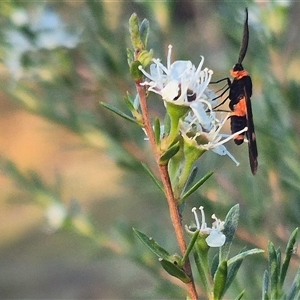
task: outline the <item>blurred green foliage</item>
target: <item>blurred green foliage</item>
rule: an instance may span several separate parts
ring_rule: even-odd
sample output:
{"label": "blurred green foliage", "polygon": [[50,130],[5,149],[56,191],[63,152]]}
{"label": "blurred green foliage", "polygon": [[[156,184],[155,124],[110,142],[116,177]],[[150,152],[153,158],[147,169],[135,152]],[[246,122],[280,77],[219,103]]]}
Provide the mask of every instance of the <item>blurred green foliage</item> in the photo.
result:
{"label": "blurred green foliage", "polygon": [[[245,5],[249,10],[250,42],[248,52],[243,64],[252,76],[253,84],[252,104],[259,152],[259,167],[256,177],[252,176],[248,166],[247,145],[240,146],[230,145],[229,150],[240,162],[240,167],[235,167],[229,159],[208,152],[199,167],[201,176],[214,169],[216,173],[205,184],[201,190],[201,194],[195,195],[188,201],[191,207],[200,204],[206,207],[206,211],[222,216],[236,203],[240,204],[241,215],[237,234],[236,247],[253,246],[266,249],[269,239],[276,246],[285,247],[291,232],[300,224],[300,159],[299,150],[300,80],[299,23],[300,3],[289,1],[282,2],[222,1],[201,2],[197,1],[137,1],[111,2],[87,1],[37,2],[8,1],[0,3],[0,26],[1,90],[21,108],[66,128],[82,138],[88,147],[108,152],[119,167],[127,171],[123,181],[141,201],[137,204],[145,214],[135,226],[149,232],[159,232],[159,238],[169,235],[169,248],[175,245],[168,218],[167,208],[139,161],[143,161],[151,165],[152,159],[148,152],[143,132],[132,124],[128,124],[100,106],[98,102],[104,102],[125,110],[126,106],[124,100],[127,91],[135,95],[134,85],[130,77],[127,63],[126,48],[130,46],[128,19],[133,12],[137,13],[140,19],[147,18],[150,23],[149,47],[154,50],[154,56],[165,60],[168,43],[174,46],[174,59],[188,59],[198,64],[200,54],[205,56],[205,65],[214,70],[214,80],[229,76],[229,70],[236,61],[242,34]],[[127,285],[134,287],[140,269],[145,269],[158,280],[148,285],[148,290],[138,291],[133,289],[126,297],[154,298],[175,298],[183,295],[168,278],[163,277],[156,261],[132,236],[132,213],[137,203],[128,199],[128,214],[123,216],[124,222],[112,225],[112,229],[104,232],[99,228],[89,228],[93,225],[79,210],[69,207],[64,225],[92,238],[99,247],[100,253],[116,253],[137,264],[136,276]],[[7,157],[2,156],[0,166],[3,173],[22,186],[35,202],[40,204],[41,195],[51,195],[46,201],[62,203],[68,201],[35,174],[25,174]],[[245,299],[261,298],[261,285],[264,271],[267,267],[266,258],[256,256],[247,260],[239,272],[235,285],[228,293],[233,296],[246,287]],[[153,116],[159,115],[162,104],[153,100],[149,103]],[[126,276],[128,268],[121,269],[115,266],[115,271]],[[292,274],[296,270],[299,260],[292,260]],[[192,215],[185,211],[184,224],[188,223]],[[74,214],[81,217],[81,223],[75,223]],[[112,283],[113,289],[118,289],[118,283]]]}

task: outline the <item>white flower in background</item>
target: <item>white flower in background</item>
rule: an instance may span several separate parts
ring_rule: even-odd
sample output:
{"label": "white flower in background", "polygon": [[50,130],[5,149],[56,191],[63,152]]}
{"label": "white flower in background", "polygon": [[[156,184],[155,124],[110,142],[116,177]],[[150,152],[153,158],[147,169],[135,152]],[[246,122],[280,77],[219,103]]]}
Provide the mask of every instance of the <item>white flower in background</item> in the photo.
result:
{"label": "white flower in background", "polygon": [[68,214],[67,210],[63,204],[58,202],[52,202],[48,207],[46,210],[46,218],[48,222],[48,223],[53,230],[56,230],[60,228],[63,224],[66,219]]}
{"label": "white flower in background", "polygon": [[196,212],[196,207],[193,208],[192,211],[194,213],[196,225],[196,229],[201,231],[200,232],[200,233],[209,235],[206,239],[205,239],[209,247],[219,247],[223,246],[226,240],[226,236],[221,232],[224,230],[224,221],[220,221],[222,220],[216,218],[215,214],[212,215],[212,217],[215,221],[212,223],[212,227],[207,227],[205,220],[204,208],[201,205],[199,209],[201,212],[201,224],[200,224],[197,213]]}
{"label": "white flower in background", "polygon": [[[37,62],[39,59],[39,51],[67,48],[72,49],[76,47],[80,41],[81,29],[76,32],[64,23],[63,19],[54,10],[47,6],[43,7],[37,6],[30,10],[26,10],[22,8],[14,8],[10,14],[10,19],[14,26],[11,26],[3,30],[5,38],[7,44],[4,49],[5,53],[4,62],[8,67],[10,72],[14,79],[19,79],[25,76],[27,77],[30,75],[36,77],[36,73],[30,74],[33,72],[37,72],[36,68],[30,73],[27,68],[24,67],[24,55],[30,54],[37,55]],[[41,71],[40,76],[44,76],[45,70],[40,66]],[[45,69],[49,72],[49,67],[45,65]]]}
{"label": "white flower in background", "polygon": [[164,66],[159,59],[153,59],[153,64],[150,65],[150,73],[147,73],[140,65],[140,69],[147,79],[142,85],[146,85],[149,86],[148,91],[151,91],[161,95],[163,100],[177,105],[190,106],[190,104],[202,98],[204,99],[208,99],[209,92],[205,90],[210,82],[213,72],[213,71],[206,68],[202,70],[204,59],[201,55],[201,60],[197,68],[193,65],[191,61],[176,61],[171,64],[171,59],[172,47],[170,44],[167,59],[167,66]]}

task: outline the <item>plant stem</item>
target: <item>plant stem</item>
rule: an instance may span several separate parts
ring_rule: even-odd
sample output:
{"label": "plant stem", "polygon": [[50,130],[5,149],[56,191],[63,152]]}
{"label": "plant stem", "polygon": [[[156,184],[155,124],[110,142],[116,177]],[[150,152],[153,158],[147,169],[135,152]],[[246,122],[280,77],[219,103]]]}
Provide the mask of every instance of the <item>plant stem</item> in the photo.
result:
{"label": "plant stem", "polygon": [[[152,127],[149,116],[146,96],[144,87],[140,85],[140,82],[136,81],[136,88],[139,95],[142,114],[143,116],[144,128],[146,132],[156,160],[161,178],[164,188],[166,197],[168,202],[171,220],[174,228],[178,244],[182,255],[184,255],[186,251],[186,245],[184,237],[184,234],[181,222],[181,218],[178,210],[178,206],[172,188],[167,165],[160,165],[159,163],[160,153],[158,152]],[[187,259],[184,267],[185,271],[191,279],[191,282],[187,284],[187,288],[190,299],[196,300],[198,298],[192,274],[192,271],[189,259]]]}

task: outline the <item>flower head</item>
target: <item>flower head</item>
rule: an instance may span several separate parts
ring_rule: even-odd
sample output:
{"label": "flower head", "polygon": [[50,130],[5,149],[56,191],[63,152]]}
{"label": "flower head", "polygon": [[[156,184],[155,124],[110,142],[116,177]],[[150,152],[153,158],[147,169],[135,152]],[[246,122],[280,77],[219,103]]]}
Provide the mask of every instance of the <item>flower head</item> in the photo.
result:
{"label": "flower head", "polygon": [[207,151],[207,150],[211,150],[216,153],[222,156],[225,155],[229,156],[237,165],[239,165],[238,161],[234,158],[224,145],[227,142],[232,139],[236,136],[243,132],[247,131],[247,127],[233,134],[229,135],[225,135],[220,132],[225,123],[230,116],[229,112],[224,118],[218,118],[215,111],[212,110],[208,101],[202,100],[198,102],[191,105],[192,111],[181,121],[180,126],[180,130],[182,135],[185,142],[191,144],[196,148]]}
{"label": "flower head", "polygon": [[[168,53],[166,67],[161,63],[159,59],[152,59],[153,63],[150,66],[150,73],[147,73],[140,65],[140,70],[147,78],[145,82],[141,83],[142,85],[149,86],[148,90],[159,94],[165,102],[171,121],[171,131],[172,133],[171,144],[180,133],[183,138],[185,143],[193,150],[198,149],[199,156],[209,149],[222,156],[227,155],[238,165],[237,161],[226,148],[224,144],[238,135],[246,131],[247,127],[231,135],[226,135],[219,133],[230,116],[229,112],[225,117],[221,114],[219,119],[219,112],[214,111],[213,107],[215,106],[218,97],[208,87],[213,71],[207,68],[202,69],[204,60],[203,56],[197,68],[193,65],[191,61],[185,61],[181,60],[171,63],[172,46],[170,44]],[[178,112],[181,105],[182,114],[174,113],[171,109],[173,106]],[[193,155],[194,159],[197,156]]]}
{"label": "flower head", "polygon": [[[208,235],[205,240],[209,247],[220,247],[224,245],[226,238],[226,237],[222,232],[224,229],[224,221],[220,221],[222,220],[216,218],[215,214],[212,215],[212,217],[215,221],[212,223],[212,227],[207,227],[207,223],[205,222],[205,218],[204,209],[201,205],[199,209],[201,213],[201,224],[200,224],[197,213],[196,212],[196,207],[193,208],[192,211],[194,213],[196,225],[196,229],[200,231],[200,234],[203,234]],[[191,227],[189,227],[188,230],[191,230]]]}
{"label": "flower head", "polygon": [[206,90],[211,78],[213,71],[206,68],[202,70],[204,59],[201,55],[201,60],[197,68],[193,65],[191,61],[184,61],[182,60],[171,63],[172,46],[170,44],[167,59],[167,66],[164,66],[159,59],[153,59],[153,64],[150,65],[150,73],[147,73],[141,66],[140,69],[147,78],[147,80],[141,84],[149,86],[148,90],[161,95],[163,100],[177,105],[188,106],[193,102],[203,97],[207,98],[208,93]]}

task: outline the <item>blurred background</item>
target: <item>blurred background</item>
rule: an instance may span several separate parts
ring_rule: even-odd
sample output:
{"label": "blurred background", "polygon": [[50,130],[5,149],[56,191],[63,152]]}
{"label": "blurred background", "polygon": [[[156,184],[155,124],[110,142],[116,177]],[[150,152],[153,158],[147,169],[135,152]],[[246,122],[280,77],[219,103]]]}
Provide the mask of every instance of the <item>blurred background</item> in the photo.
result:
{"label": "blurred background", "polygon": [[[230,68],[236,63],[242,36],[245,6],[249,9],[250,43],[243,65],[250,72],[253,82],[252,104],[259,154],[259,168],[255,178],[249,170],[247,145],[236,147],[232,141],[227,147],[241,164],[237,168],[228,157],[219,157],[213,153],[206,153],[199,166],[199,177],[214,169],[214,175],[202,188],[189,199],[184,215],[184,224],[189,224],[192,218],[190,208],[203,205],[208,216],[214,212],[222,220],[231,206],[240,203],[241,215],[233,255],[243,248],[257,247],[267,249],[268,240],[284,250],[289,234],[300,224],[300,144],[299,140],[300,124],[300,50],[299,21],[300,2],[286,1],[117,1],[78,1],[41,2],[6,1],[0,3],[0,76],[0,172],[0,299],[174,299],[184,297],[184,292],[176,280],[167,276],[160,268],[155,257],[133,236],[132,226],[153,237],[171,252],[178,252],[166,202],[140,165],[141,160],[153,166],[153,160],[142,131],[104,109],[98,102],[106,102],[125,111],[124,97],[127,91],[135,96],[134,85],[128,73],[126,50],[130,45],[128,30],[128,19],[133,12],[150,21],[149,48],[153,48],[154,56],[166,61],[167,45],[173,44],[173,59],[189,59],[197,66],[202,54],[205,58],[205,66],[214,70],[214,81],[228,76]],[[263,272],[267,267],[266,254],[246,259],[240,270],[234,285],[228,292],[227,300],[246,288],[245,299],[260,299]],[[152,115],[161,115],[162,103],[155,98],[149,100]],[[299,257],[296,251],[287,282],[287,290],[299,264]]]}

